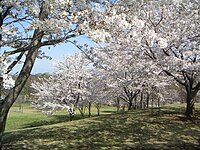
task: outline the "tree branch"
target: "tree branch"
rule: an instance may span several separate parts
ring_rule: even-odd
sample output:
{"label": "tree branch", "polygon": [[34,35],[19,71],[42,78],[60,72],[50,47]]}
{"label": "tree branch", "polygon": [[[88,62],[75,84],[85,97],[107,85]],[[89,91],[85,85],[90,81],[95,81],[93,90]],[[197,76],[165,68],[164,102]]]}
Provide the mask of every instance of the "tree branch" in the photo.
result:
{"label": "tree branch", "polygon": [[180,84],[185,86],[185,83],[183,82],[179,79],[173,75],[173,74],[166,70],[163,70],[167,75],[172,77]]}
{"label": "tree branch", "polygon": [[15,61],[14,60],[8,68],[6,74],[8,74],[13,68],[20,60],[23,56],[25,52],[21,52],[19,56],[17,57]]}
{"label": "tree branch", "polygon": [[61,42],[65,42],[66,40],[77,36],[75,34],[71,34],[71,35],[66,36],[62,38],[53,40],[45,41],[41,43],[41,46],[48,46],[57,44]]}

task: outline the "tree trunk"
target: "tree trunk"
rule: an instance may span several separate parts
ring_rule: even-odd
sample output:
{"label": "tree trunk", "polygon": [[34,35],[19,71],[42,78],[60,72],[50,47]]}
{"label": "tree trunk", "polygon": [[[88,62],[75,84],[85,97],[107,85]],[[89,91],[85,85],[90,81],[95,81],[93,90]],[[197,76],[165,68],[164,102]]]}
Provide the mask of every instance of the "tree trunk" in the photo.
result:
{"label": "tree trunk", "polygon": [[69,120],[72,121],[73,119],[72,115],[73,114],[69,113]]}
{"label": "tree trunk", "polygon": [[91,117],[91,102],[89,102],[88,105],[88,117]]}
{"label": "tree trunk", "polygon": [[133,105],[132,100],[129,100],[128,107],[128,111],[131,110]]}
{"label": "tree trunk", "polygon": [[134,109],[137,109],[137,94],[134,99]]}
{"label": "tree trunk", "polygon": [[144,108],[143,107],[143,92],[141,92],[140,105],[140,109]]}
{"label": "tree trunk", "polygon": [[116,101],[117,112],[119,112],[120,108],[120,98],[117,98]]}
{"label": "tree trunk", "polygon": [[151,105],[152,109],[154,106],[154,101],[152,97]]}
{"label": "tree trunk", "polygon": [[146,103],[146,107],[149,108],[149,93],[147,93]]}
{"label": "tree trunk", "polygon": [[97,110],[97,115],[100,116],[100,107],[98,107]]}
{"label": "tree trunk", "polygon": [[194,112],[193,113],[194,109],[194,102],[195,104],[194,98],[195,98],[197,94],[200,89],[200,82],[197,83],[195,87],[194,84],[194,79],[190,78],[189,79],[189,83],[187,84],[185,84],[186,94],[187,92],[186,103],[186,109],[185,114],[187,118],[191,118],[191,114],[192,116]]}
{"label": "tree trunk", "polygon": [[7,120],[7,116],[9,109],[6,109],[0,108],[1,109],[0,116],[0,150],[2,149],[3,141],[3,134],[5,130],[6,120]]}
{"label": "tree trunk", "polygon": [[3,85],[3,79],[4,78],[0,77],[0,106],[1,104],[2,93],[3,87],[2,89]]}
{"label": "tree trunk", "polygon": [[78,109],[80,110],[79,111],[82,117],[84,117],[84,108],[82,107]]}
{"label": "tree trunk", "polygon": [[99,103],[98,105],[98,102],[95,106],[97,110],[97,115],[100,116],[100,112],[101,104]]}
{"label": "tree trunk", "polygon": [[195,93],[192,93],[191,89],[190,91],[187,90],[186,106],[186,109],[185,114],[187,118],[191,118],[191,115],[193,115],[194,105],[194,104],[193,98],[195,97]]}
{"label": "tree trunk", "polygon": [[160,98],[158,96],[158,107],[160,107]]}
{"label": "tree trunk", "polygon": [[[34,31],[33,38],[33,39],[30,46],[30,50],[28,50],[24,64],[15,82],[15,86],[11,89],[9,91],[8,95],[4,98],[0,104],[0,139],[1,143],[0,147],[2,147],[2,139],[5,128],[7,117],[9,110],[13,104],[16,100],[18,96],[23,88],[27,80],[30,75],[32,69],[35,62],[35,60],[38,54],[38,51],[41,46],[41,42],[43,35],[44,32],[41,31],[37,29]],[[40,19],[44,20],[45,16],[46,18],[45,13],[41,12],[40,15]]]}
{"label": "tree trunk", "polygon": [[[1,120],[0,121],[1,125],[0,130],[0,139],[2,139],[3,133],[5,129],[6,120],[7,118],[7,114],[9,111],[9,110],[17,98],[26,82],[29,76],[36,58],[37,57],[38,49],[40,48],[36,47],[38,48],[33,48],[33,49],[29,51],[25,62],[21,72],[20,73],[15,83],[15,87],[10,90],[8,95],[5,97],[0,105],[1,110],[0,117]],[[2,147],[2,142],[1,145]]]}

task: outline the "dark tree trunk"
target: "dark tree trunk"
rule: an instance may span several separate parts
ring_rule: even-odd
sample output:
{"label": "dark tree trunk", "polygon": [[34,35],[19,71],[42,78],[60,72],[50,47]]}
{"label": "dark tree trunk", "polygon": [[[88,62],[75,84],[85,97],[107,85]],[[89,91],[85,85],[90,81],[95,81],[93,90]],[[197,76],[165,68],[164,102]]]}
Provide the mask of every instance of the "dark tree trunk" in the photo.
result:
{"label": "dark tree trunk", "polygon": [[98,104],[99,103],[95,104],[95,106],[97,110],[97,115],[100,116],[100,112],[101,104],[100,103]]}
{"label": "dark tree trunk", "polygon": [[140,109],[144,108],[143,107],[143,92],[141,92],[141,93],[140,97],[141,95],[140,100]]}
{"label": "dark tree trunk", "polygon": [[6,120],[7,120],[7,116],[9,109],[5,109],[1,108],[0,107],[1,111],[0,114],[1,112],[0,119],[0,150],[2,149],[3,141],[3,134],[5,130]]}
{"label": "dark tree trunk", "polygon": [[91,117],[91,102],[89,102],[88,105],[88,117]]}
{"label": "dark tree trunk", "polygon": [[120,108],[120,98],[117,98],[116,101],[117,112],[119,112]]}
{"label": "dark tree trunk", "polygon": [[160,107],[160,98],[158,98],[158,107]]}
{"label": "dark tree trunk", "polygon": [[185,114],[187,118],[191,118],[191,115],[193,115],[194,104],[190,102],[190,101],[188,98],[186,105],[187,105],[186,108]]}
{"label": "dark tree trunk", "polygon": [[100,116],[100,107],[98,107],[97,110],[97,115]]}
{"label": "dark tree trunk", "polygon": [[154,101],[152,97],[151,105],[152,109],[154,106]]}
{"label": "dark tree trunk", "polygon": [[4,78],[0,77],[0,106],[1,104],[2,93],[3,87],[2,89],[3,85],[3,79]]}
{"label": "dark tree trunk", "polygon": [[131,110],[133,105],[132,100],[129,100],[128,107],[128,111]]}
{"label": "dark tree trunk", "polygon": [[185,90],[187,91],[186,104],[186,109],[185,114],[187,118],[191,118],[191,115],[193,115],[194,105],[194,97],[197,95],[191,91],[193,90],[188,89],[190,90]]}
{"label": "dark tree trunk", "polygon": [[191,118],[191,114],[192,116],[194,112],[194,102],[195,104],[194,98],[195,98],[197,94],[200,89],[200,82],[197,83],[195,87],[194,84],[194,79],[191,79],[191,77],[188,84],[185,84],[186,94],[187,92],[186,103],[186,109],[185,114],[187,118]]}
{"label": "dark tree trunk", "polygon": [[146,103],[146,107],[149,108],[149,93],[147,93]]}
{"label": "dark tree trunk", "polygon": [[84,117],[84,108],[82,107],[78,109],[80,110],[79,111],[82,117]]}
{"label": "dark tree trunk", "polygon": [[137,96],[135,96],[134,101],[134,109],[137,109]]}

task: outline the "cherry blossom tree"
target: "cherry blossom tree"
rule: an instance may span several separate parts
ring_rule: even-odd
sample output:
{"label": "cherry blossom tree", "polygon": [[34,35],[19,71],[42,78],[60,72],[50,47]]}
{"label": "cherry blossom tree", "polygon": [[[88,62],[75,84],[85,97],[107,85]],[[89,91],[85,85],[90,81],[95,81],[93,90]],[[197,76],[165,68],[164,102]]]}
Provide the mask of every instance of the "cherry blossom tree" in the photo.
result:
{"label": "cherry blossom tree", "polygon": [[[100,2],[95,0],[94,1],[82,0],[78,1],[72,0],[51,0],[47,1],[39,0],[5,0],[0,2],[0,46],[2,51],[4,51],[3,55],[9,58],[13,58],[6,70],[7,70],[6,75],[10,73],[13,68],[21,61],[23,62],[23,65],[15,81],[14,87],[9,90],[5,96],[5,98],[1,99],[0,108],[0,146],[2,146],[2,138],[5,127],[7,115],[10,108],[12,106],[26,82],[29,76],[35,61],[37,57],[41,57],[44,55],[41,48],[45,46],[56,46],[57,44],[67,42],[71,38],[85,33],[93,27],[93,22],[97,22],[96,17],[101,14],[101,10],[97,8],[95,4],[100,4]],[[6,78],[2,79],[5,80]]]}
{"label": "cherry blossom tree", "polygon": [[62,109],[75,110],[73,109],[78,108],[82,116],[84,115],[84,108],[88,108],[88,116],[91,117],[91,108],[93,103],[97,110],[98,115],[100,115],[100,108],[103,103],[106,96],[106,85],[100,77],[96,73],[94,69],[91,65],[91,61],[86,58],[85,55],[80,53],[73,56],[66,57],[63,62],[57,62],[55,66],[57,71],[51,76],[47,79],[42,79],[31,84],[35,91],[34,95],[38,98],[33,101],[33,105],[37,108],[48,114],[52,114],[56,111]]}
{"label": "cherry blossom tree", "polygon": [[74,110],[75,106],[80,108],[84,107],[81,105],[89,103],[91,106],[91,100],[88,100],[89,91],[87,89],[87,85],[88,83],[91,79],[92,78],[90,70],[89,65],[90,62],[81,54],[75,54],[77,55],[66,57],[63,62],[57,62],[55,65],[57,71],[51,76],[47,79],[42,79],[42,81],[37,81],[33,83],[32,82],[32,86],[35,90],[36,92],[34,95],[39,98],[35,100],[34,99],[33,103],[37,109],[40,109],[48,114],[52,114],[56,111],[62,109]]}
{"label": "cherry blossom tree", "polygon": [[96,70],[95,68],[92,74],[92,77],[88,83],[86,88],[88,92],[86,96],[93,104],[95,106],[97,110],[97,113],[98,117],[100,115],[100,111],[101,107],[103,104],[107,104],[108,95],[107,91],[108,92],[107,86],[105,82],[105,80],[103,80],[101,76],[100,76]]}
{"label": "cherry blossom tree", "polygon": [[[125,102],[128,106],[128,110],[138,107],[139,103],[136,98],[140,92],[141,95],[140,103],[140,107],[142,107],[144,103],[142,97],[145,96],[141,92],[142,91],[144,92],[149,89],[154,85],[155,86],[159,79],[155,79],[153,71],[150,74],[149,64],[142,60],[138,60],[139,54],[141,53],[136,53],[133,51],[122,49],[122,47],[118,45],[117,47],[115,43],[110,43],[109,46],[94,49],[90,52],[95,56],[94,60],[97,65],[98,70],[100,71],[104,79],[104,81],[105,79],[111,96],[112,94],[118,105],[119,107],[119,103],[120,99]],[[161,88],[161,84],[157,85]],[[145,84],[145,89],[144,87]]]}
{"label": "cherry blossom tree", "polygon": [[[105,19],[102,19],[103,24],[97,26],[98,30],[96,32],[92,31],[87,34],[91,36],[99,42],[107,42],[109,46],[112,45],[118,46],[121,51],[128,51],[132,53],[132,57],[138,56],[134,58],[134,65],[141,69],[139,66],[146,66],[145,70],[149,70],[146,77],[151,76],[142,80],[145,81],[149,80],[148,84],[152,84],[158,86],[167,83],[169,84],[172,79],[184,87],[187,94],[186,99],[186,104],[187,104],[185,113],[188,118],[193,114],[194,99],[200,89],[199,72],[200,65],[199,52],[199,35],[198,31],[199,27],[199,1],[192,1],[186,0],[178,1],[174,0],[168,1],[133,1],[125,0],[120,2],[109,10]],[[117,49],[115,47],[109,49]],[[101,36],[96,36],[100,34],[101,32]]]}

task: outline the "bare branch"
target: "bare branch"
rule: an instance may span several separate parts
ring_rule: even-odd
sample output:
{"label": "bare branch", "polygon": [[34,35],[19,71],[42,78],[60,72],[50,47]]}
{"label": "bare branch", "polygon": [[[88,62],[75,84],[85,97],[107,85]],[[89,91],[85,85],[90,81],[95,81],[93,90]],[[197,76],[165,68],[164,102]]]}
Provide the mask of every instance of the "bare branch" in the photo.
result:
{"label": "bare branch", "polygon": [[23,56],[25,52],[21,52],[19,56],[17,57],[15,61],[14,60],[8,68],[6,74],[8,74],[20,60]]}
{"label": "bare branch", "polygon": [[167,70],[163,70],[167,75],[172,77],[180,84],[185,86],[185,83],[183,82],[178,78],[168,71]]}

